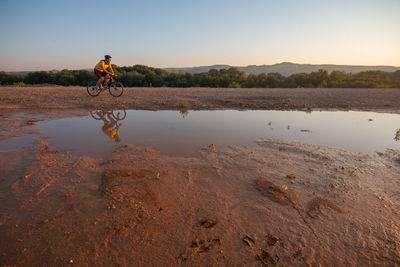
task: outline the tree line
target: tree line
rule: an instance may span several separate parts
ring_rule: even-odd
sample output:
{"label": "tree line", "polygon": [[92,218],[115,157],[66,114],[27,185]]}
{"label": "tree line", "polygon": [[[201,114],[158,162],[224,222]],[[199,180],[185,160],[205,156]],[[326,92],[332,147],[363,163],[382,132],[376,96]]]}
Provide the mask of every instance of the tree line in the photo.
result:
{"label": "tree line", "polygon": [[[316,72],[306,73],[299,73],[288,76],[284,76],[279,73],[262,73],[258,75],[244,73],[233,67],[228,69],[220,69],[222,70],[211,69],[210,71],[196,74],[187,73],[169,72],[163,69],[140,65],[119,67],[113,66],[114,70],[119,77],[118,78],[125,86],[132,87],[199,87],[264,88],[295,88],[299,87],[308,88],[400,88],[400,71],[393,72],[373,71],[367,71],[354,74],[341,71],[333,71],[329,73],[325,70],[320,70]],[[33,72],[23,75],[16,75],[0,72],[0,85],[49,84],[53,84],[66,86],[73,85],[86,86],[89,82],[97,79],[95,75],[92,71],[84,70],[64,70],[57,72],[51,72],[41,71]]]}

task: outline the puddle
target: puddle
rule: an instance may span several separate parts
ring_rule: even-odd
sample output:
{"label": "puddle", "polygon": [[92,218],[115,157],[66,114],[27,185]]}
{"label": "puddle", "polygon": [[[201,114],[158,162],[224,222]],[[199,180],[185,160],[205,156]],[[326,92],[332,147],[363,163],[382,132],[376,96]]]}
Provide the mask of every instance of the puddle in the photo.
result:
{"label": "puddle", "polygon": [[12,137],[0,142],[0,151],[9,151],[13,150],[27,147],[31,146],[38,136],[33,134],[29,134],[27,135],[15,137]]}
{"label": "puddle", "polygon": [[[76,153],[92,156],[106,156],[119,146],[129,144],[152,147],[168,155],[187,156],[197,152],[201,148],[215,143],[217,147],[229,145],[237,145],[256,146],[254,141],[260,138],[274,138],[294,140],[343,148],[348,150],[371,153],[383,151],[387,148],[400,149],[399,133],[400,123],[400,114],[348,111],[316,111],[309,113],[298,111],[238,111],[232,110],[210,111],[158,111],[128,110],[126,111],[91,111],[88,116],[67,118],[48,121],[42,121],[33,126],[41,131],[41,136],[53,136],[46,141],[60,150],[70,150]],[[0,142],[0,147],[2,151],[27,145],[31,137],[19,137]]]}

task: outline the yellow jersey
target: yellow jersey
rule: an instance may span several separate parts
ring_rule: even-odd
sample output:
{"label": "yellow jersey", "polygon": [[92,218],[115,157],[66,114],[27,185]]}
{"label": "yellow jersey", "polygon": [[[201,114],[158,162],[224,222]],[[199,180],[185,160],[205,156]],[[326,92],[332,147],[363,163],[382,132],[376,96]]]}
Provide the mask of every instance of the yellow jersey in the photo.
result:
{"label": "yellow jersey", "polygon": [[113,71],[113,70],[111,66],[111,64],[107,64],[105,60],[100,60],[99,63],[98,62],[95,66],[95,69],[99,71],[103,71],[107,69],[109,69],[112,73]]}

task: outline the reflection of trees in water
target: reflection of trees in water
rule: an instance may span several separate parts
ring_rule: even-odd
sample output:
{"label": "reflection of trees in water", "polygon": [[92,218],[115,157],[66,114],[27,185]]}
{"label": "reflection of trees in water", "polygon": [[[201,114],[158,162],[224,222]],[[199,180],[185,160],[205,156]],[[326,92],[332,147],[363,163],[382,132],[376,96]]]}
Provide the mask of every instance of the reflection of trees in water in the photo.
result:
{"label": "reflection of trees in water", "polygon": [[124,120],[126,117],[126,111],[124,110],[104,111],[106,110],[98,110],[96,111],[91,111],[90,113],[91,117],[95,119],[96,120],[102,120],[104,124],[103,123],[102,129],[103,133],[111,139],[112,139],[116,142],[120,142],[119,131],[121,125],[123,124],[118,121]]}
{"label": "reflection of trees in water", "polygon": [[395,134],[394,140],[397,141],[399,141],[400,139],[400,127]]}

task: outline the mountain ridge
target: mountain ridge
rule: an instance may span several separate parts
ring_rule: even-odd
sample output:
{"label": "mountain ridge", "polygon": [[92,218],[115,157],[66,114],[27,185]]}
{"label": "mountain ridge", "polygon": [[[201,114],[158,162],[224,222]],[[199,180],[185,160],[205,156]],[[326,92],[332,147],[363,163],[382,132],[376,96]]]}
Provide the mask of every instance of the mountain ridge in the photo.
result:
{"label": "mountain ridge", "polygon": [[[327,70],[329,74],[333,71],[342,71],[354,74],[364,71],[377,71],[394,72],[400,70],[400,67],[385,65],[368,66],[360,65],[346,65],[324,64],[303,64],[287,62],[283,62],[270,65],[259,65],[237,66],[233,66],[225,64],[218,64],[206,66],[182,67],[174,68],[176,67],[160,68],[170,72],[186,73],[186,72],[194,74],[196,73],[207,72],[212,69],[216,69],[219,70],[234,67],[245,73],[258,75],[264,73],[278,72],[285,76],[289,76],[298,73],[309,73],[317,71],[321,69]],[[37,72],[35,71],[7,71],[4,73],[15,75],[25,75],[32,72]],[[48,70],[45,72],[59,72],[59,70],[53,69],[52,70]],[[90,68],[85,69],[79,69],[82,70],[93,70]]]}
{"label": "mountain ridge", "polygon": [[163,68],[170,72],[192,73],[192,74],[196,73],[207,72],[212,69],[227,69],[231,67],[235,67],[241,71],[250,74],[255,74],[257,75],[263,73],[278,72],[285,76],[287,76],[298,73],[308,73],[320,70],[321,69],[327,70],[330,74],[333,71],[342,71],[355,74],[364,71],[379,71],[392,72],[400,70],[400,67],[380,65],[376,66],[350,65],[321,64],[302,64],[288,62],[284,62],[271,65],[259,65],[237,66],[233,66],[221,64],[212,65],[208,66],[203,66],[180,68]]}

